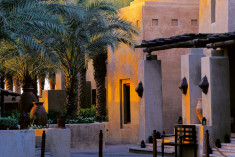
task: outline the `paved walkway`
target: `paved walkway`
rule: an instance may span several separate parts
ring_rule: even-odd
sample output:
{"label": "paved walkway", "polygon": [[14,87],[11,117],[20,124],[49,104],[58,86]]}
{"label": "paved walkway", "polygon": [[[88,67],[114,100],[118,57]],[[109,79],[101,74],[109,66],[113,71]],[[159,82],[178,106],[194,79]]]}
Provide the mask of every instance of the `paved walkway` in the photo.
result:
{"label": "paved walkway", "polygon": [[[134,147],[137,145],[106,145],[106,146],[103,151],[103,157],[152,157],[152,155],[150,154],[143,154],[129,153],[129,147]],[[98,149],[94,149],[80,150],[73,150],[75,149],[71,150],[71,157],[98,157]]]}

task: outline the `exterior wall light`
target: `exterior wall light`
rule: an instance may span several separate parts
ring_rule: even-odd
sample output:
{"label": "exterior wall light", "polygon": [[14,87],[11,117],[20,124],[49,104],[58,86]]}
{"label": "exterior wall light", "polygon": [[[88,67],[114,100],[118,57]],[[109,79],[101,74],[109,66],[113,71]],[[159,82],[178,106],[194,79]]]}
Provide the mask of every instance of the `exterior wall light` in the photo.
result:
{"label": "exterior wall light", "polygon": [[135,90],[137,92],[138,96],[142,98],[143,94],[143,89],[144,91],[142,82],[139,82],[139,83]]}
{"label": "exterior wall light", "polygon": [[207,124],[207,120],[204,116],[202,119],[202,125],[206,125]]}
{"label": "exterior wall light", "polygon": [[183,124],[183,120],[181,116],[180,116],[178,120],[178,124]]}
{"label": "exterior wall light", "polygon": [[178,86],[179,88],[179,90],[180,88],[182,92],[185,96],[187,93],[188,85],[186,77],[184,77],[181,81]]}
{"label": "exterior wall light", "polygon": [[207,94],[208,93],[209,83],[207,77],[208,76],[204,76],[199,84],[199,86],[202,90],[203,93]]}

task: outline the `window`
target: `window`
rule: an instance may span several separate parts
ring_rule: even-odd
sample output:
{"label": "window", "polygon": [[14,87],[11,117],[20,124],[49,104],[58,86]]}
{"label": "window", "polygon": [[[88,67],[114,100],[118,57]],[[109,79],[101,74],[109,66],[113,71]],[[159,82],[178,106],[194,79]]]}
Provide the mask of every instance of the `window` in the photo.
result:
{"label": "window", "polygon": [[171,22],[172,26],[178,26],[178,19],[172,19],[172,24]]}
{"label": "window", "polygon": [[131,112],[130,95],[130,79],[121,79],[120,82],[120,128],[122,129],[124,125],[131,123]]}
{"label": "window", "polygon": [[130,123],[131,122],[130,107],[130,83],[126,83],[128,84],[123,84],[123,105],[124,109],[123,107],[124,111],[124,124]]}
{"label": "window", "polygon": [[158,26],[158,19],[152,19],[152,26]]}
{"label": "window", "polygon": [[211,23],[215,23],[216,19],[216,0],[211,0]]}
{"label": "window", "polygon": [[198,26],[198,20],[196,19],[192,19],[191,21],[191,25],[194,26]]}

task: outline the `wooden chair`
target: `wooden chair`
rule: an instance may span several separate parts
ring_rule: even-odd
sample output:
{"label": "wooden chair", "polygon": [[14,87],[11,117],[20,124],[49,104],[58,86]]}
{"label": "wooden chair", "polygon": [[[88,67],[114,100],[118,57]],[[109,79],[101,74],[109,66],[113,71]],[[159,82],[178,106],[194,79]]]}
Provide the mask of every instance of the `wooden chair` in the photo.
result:
{"label": "wooden chair", "polygon": [[[195,125],[175,125],[174,130],[175,128],[175,134],[173,135],[162,135],[162,157],[164,157],[164,145],[168,145],[176,147],[175,148],[175,157],[177,157],[177,146],[179,146],[180,150],[180,157],[182,157],[182,146],[187,145],[192,145],[194,149],[194,157],[198,156],[197,155],[197,149],[196,134],[196,130]],[[175,142],[171,142],[167,143],[164,142],[164,137],[172,137],[170,136],[175,136]]]}

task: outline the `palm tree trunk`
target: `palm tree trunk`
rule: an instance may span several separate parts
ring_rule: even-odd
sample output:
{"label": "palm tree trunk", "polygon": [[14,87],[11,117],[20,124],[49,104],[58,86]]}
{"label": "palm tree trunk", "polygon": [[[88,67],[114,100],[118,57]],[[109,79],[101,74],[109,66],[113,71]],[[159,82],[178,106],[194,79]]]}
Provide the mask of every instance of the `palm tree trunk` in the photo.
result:
{"label": "palm tree trunk", "polygon": [[7,90],[13,91],[13,79],[11,74],[7,74],[5,77],[5,81],[6,89]]}
{"label": "palm tree trunk", "polygon": [[76,74],[71,75],[73,74],[69,75],[66,75],[65,78],[65,84],[66,96],[67,112],[67,117],[71,117],[70,118],[74,119],[76,118],[77,110],[78,112],[77,106],[78,108],[78,102],[77,97],[78,99],[78,92],[77,94],[78,88],[78,83],[77,74],[75,75]]}
{"label": "palm tree trunk", "polygon": [[38,92],[37,81],[37,77],[35,77],[32,79],[32,83],[33,91],[34,95],[38,98]]}
{"label": "palm tree trunk", "polygon": [[49,72],[49,80],[50,88],[51,90],[55,89],[56,79],[55,80],[56,75],[55,72]]}
{"label": "palm tree trunk", "polygon": [[78,106],[81,108],[86,108],[86,73],[87,69],[85,68],[83,68],[79,71],[78,80],[79,78],[78,83]]}
{"label": "palm tree trunk", "polygon": [[107,72],[107,66],[106,68],[107,60],[107,52],[103,53],[101,53],[94,58],[93,61],[94,73],[94,77],[96,84],[96,106],[97,120],[101,120],[101,121],[105,119],[106,113],[106,94],[105,83],[105,79]]}
{"label": "palm tree trunk", "polygon": [[[2,93],[0,96],[1,96],[1,100],[0,98],[1,102],[0,100],[1,106],[1,116],[4,117],[5,115],[5,107],[4,100],[4,96]],[[3,90],[4,88],[5,84],[4,86],[5,83],[4,82],[5,76],[5,72],[4,71],[0,71],[0,77],[1,75],[0,82],[0,86]]]}
{"label": "palm tree trunk", "polygon": [[42,92],[44,89],[45,81],[46,75],[45,74],[41,74],[38,79],[39,79],[39,96],[42,96]]}

